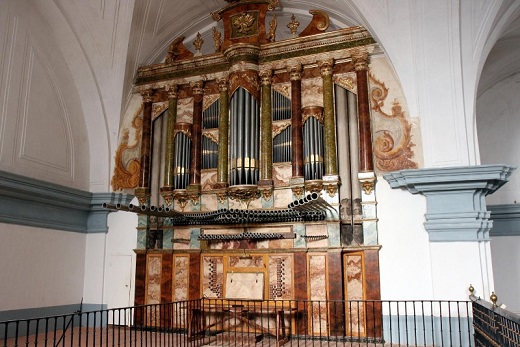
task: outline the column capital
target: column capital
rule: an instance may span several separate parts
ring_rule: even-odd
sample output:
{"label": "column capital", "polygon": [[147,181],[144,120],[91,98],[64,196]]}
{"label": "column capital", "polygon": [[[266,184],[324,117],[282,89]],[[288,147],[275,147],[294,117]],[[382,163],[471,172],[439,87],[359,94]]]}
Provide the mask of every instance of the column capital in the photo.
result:
{"label": "column capital", "polygon": [[198,81],[190,82],[190,86],[192,89],[193,94],[197,94],[199,95],[203,94],[204,81],[200,80]]}
{"label": "column capital", "polygon": [[358,49],[351,52],[351,54],[352,60],[354,64],[355,71],[359,71],[368,70],[368,65],[369,59],[368,52],[365,50],[362,50]]}
{"label": "column capital", "polygon": [[143,102],[152,102],[153,100],[153,90],[151,89],[148,89],[140,91],[140,93],[143,99]]}
{"label": "column capital", "polygon": [[167,93],[169,99],[177,99],[178,95],[178,85],[176,84],[167,84],[164,89]]}
{"label": "column capital", "polygon": [[334,63],[333,59],[329,59],[327,60],[323,60],[318,62],[318,66],[320,69],[321,76],[323,77],[332,75],[332,70]]}
{"label": "column capital", "polygon": [[296,80],[301,80],[302,76],[302,66],[300,63],[297,63],[287,66],[287,70],[290,76],[290,79],[291,81]]}
{"label": "column capital", "polygon": [[223,77],[217,78],[216,83],[217,81],[218,87],[220,92],[227,91],[229,87],[228,85],[229,79],[227,76],[225,77]]}
{"label": "column capital", "polygon": [[268,69],[264,69],[266,70],[261,70],[259,73],[259,77],[260,75],[262,85],[270,85],[272,82],[272,70]]}

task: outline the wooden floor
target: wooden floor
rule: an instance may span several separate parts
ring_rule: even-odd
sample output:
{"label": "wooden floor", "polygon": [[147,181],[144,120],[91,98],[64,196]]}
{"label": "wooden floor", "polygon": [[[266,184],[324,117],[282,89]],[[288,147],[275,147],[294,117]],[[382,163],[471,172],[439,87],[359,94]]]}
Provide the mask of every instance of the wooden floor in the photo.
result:
{"label": "wooden floor", "polygon": [[[276,339],[272,337],[261,337],[259,341],[249,340],[232,333],[225,333],[225,337],[209,336],[192,339],[187,338],[185,334],[152,332],[134,330],[127,327],[110,326],[103,329],[99,328],[95,329],[86,327],[70,329],[64,334],[60,331],[30,335],[27,339],[25,336],[17,339],[11,338],[6,341],[0,336],[0,347],[38,346],[89,347],[97,346],[102,347],[123,346],[157,347],[168,346],[183,347],[247,347],[278,346]],[[372,346],[376,347],[401,346],[397,344],[388,344],[368,342],[313,340],[306,340],[294,338],[283,344],[284,347],[334,346],[355,347]]]}

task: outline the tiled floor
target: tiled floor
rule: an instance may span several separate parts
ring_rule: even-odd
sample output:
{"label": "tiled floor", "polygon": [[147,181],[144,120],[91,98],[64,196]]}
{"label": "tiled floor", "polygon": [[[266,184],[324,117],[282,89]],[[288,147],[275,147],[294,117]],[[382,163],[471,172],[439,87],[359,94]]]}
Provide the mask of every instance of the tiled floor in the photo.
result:
{"label": "tiled floor", "polygon": [[[12,338],[5,341],[0,336],[0,347],[38,346],[89,347],[95,346],[104,347],[126,346],[153,347],[171,346],[188,347],[259,347],[278,346],[276,339],[271,337],[264,337],[255,343],[254,339],[247,339],[232,333],[228,333],[220,337],[215,336],[192,339],[188,339],[184,334],[151,332],[134,330],[127,327],[110,326],[102,329],[82,328],[69,329],[67,333],[62,336],[62,332],[42,333],[16,339]],[[372,346],[376,347],[399,346],[395,344],[390,344],[343,341],[307,340],[293,338],[282,345],[286,347],[333,346],[355,347]]]}

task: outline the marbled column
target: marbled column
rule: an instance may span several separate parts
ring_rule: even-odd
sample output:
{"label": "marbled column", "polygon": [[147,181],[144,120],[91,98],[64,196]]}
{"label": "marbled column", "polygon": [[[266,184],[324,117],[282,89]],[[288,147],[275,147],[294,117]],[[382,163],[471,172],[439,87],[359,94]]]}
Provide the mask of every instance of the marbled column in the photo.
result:
{"label": "marbled column", "polygon": [[165,202],[168,206],[172,204],[173,176],[174,172],[174,157],[175,153],[174,142],[174,131],[177,114],[177,99],[178,95],[177,90],[177,85],[169,85],[165,88],[168,94],[167,130],[165,155],[164,176],[164,184],[160,190]]}
{"label": "marbled column", "polygon": [[144,204],[149,197],[150,193],[149,189],[150,181],[150,171],[151,139],[152,108],[152,99],[153,91],[149,89],[141,92],[143,99],[143,115],[141,139],[140,158],[140,166],[139,185],[135,192],[141,204]]}
{"label": "marbled column", "polygon": [[214,188],[225,188],[228,184],[228,166],[229,160],[228,155],[229,109],[229,101],[228,82],[227,78],[222,78],[218,80],[220,96],[219,103],[220,103],[219,120],[219,131],[218,156],[217,179],[217,186]]}
{"label": "marbled column", "polygon": [[358,126],[360,146],[360,172],[371,172],[374,170],[373,163],[373,154],[371,132],[370,109],[368,91],[368,52],[357,51],[352,54],[352,59],[355,65],[355,69],[357,78],[358,102]]}
{"label": "marbled column", "polygon": [[302,123],[302,115],[301,111],[302,105],[302,95],[301,87],[302,69],[301,65],[292,66],[287,68],[290,75],[291,85],[291,123],[292,131],[291,135],[292,139],[292,177],[303,177],[303,146]]}
{"label": "marbled column", "polygon": [[190,171],[190,186],[196,190],[200,189],[201,177],[202,144],[201,142],[202,126],[203,100],[203,81],[198,81],[191,84],[194,100],[193,113],[192,136],[191,158]]}
{"label": "marbled column", "polygon": [[261,121],[260,130],[261,152],[260,163],[261,161],[260,178],[259,185],[273,185],[272,176],[272,154],[273,150],[272,129],[271,91],[272,70],[265,70],[260,72],[261,81],[262,85],[261,90]]}
{"label": "marbled column", "polygon": [[336,152],[336,132],[334,110],[334,95],[332,75],[333,60],[328,60],[319,62],[319,65],[322,78],[323,88],[324,126],[324,176],[336,175],[338,174]]}

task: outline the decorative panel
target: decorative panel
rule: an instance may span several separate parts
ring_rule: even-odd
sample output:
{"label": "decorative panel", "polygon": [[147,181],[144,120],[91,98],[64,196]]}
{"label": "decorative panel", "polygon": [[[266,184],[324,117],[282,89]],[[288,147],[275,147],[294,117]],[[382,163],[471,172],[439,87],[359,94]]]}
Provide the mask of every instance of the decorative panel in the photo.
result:
{"label": "decorative panel", "polygon": [[223,298],[224,283],[223,262],[223,256],[202,256],[202,268],[203,276],[202,283],[203,289],[202,287],[203,296],[207,298]]}
{"label": "decorative panel", "polygon": [[293,255],[270,255],[268,258],[268,266],[269,286],[268,291],[269,299],[282,299],[289,300],[294,298],[293,279]]}
{"label": "decorative panel", "polygon": [[314,254],[308,256],[309,294],[309,298],[311,301],[309,304],[309,331],[316,335],[327,335],[327,306],[326,302],[327,298],[327,275],[326,254]]}
{"label": "decorative panel", "polygon": [[183,256],[174,256],[173,261],[173,301],[180,301],[188,299],[189,277],[189,257],[185,255]]}
{"label": "decorative panel", "polygon": [[[173,283],[172,290],[172,295],[173,301],[181,301],[189,299],[189,255],[179,255],[173,257],[172,282]],[[174,312],[172,314],[175,319],[173,321],[176,327],[185,327],[186,323],[185,319],[186,315],[185,312],[176,312],[177,309],[182,310],[181,311],[186,309],[176,305],[173,308]]]}
{"label": "decorative panel", "polygon": [[[156,304],[160,304],[161,300],[161,285],[162,263],[162,254],[151,254],[147,256],[146,277],[146,289],[145,302],[147,305]],[[160,313],[158,309],[150,309],[145,312],[146,318],[145,317],[146,325],[151,326],[156,326],[159,322],[160,317]]]}
{"label": "decorative panel", "polygon": [[363,253],[344,254],[344,272],[345,296],[348,301],[346,306],[347,330],[350,335],[358,335],[363,336],[366,334],[365,327],[365,306],[356,300],[364,300],[364,287],[363,264]]}

